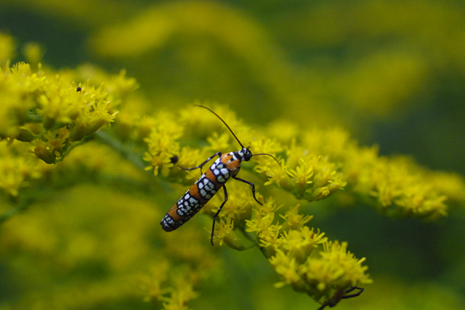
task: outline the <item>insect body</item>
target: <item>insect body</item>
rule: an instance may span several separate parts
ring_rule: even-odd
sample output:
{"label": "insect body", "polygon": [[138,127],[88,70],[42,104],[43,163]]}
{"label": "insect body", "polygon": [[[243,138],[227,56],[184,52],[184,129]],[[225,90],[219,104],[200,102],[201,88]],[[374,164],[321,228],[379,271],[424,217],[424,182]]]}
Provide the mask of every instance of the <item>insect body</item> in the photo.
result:
{"label": "insect body", "polygon": [[[355,286],[353,286],[348,289],[344,291],[345,290],[341,289],[336,290],[332,297],[328,299],[325,303],[323,303],[321,307],[316,310],[323,310],[327,305],[331,308],[337,305],[341,299],[346,299],[356,297],[360,295],[364,290],[365,289]],[[359,290],[355,293],[349,294],[355,290]]]}
{"label": "insect body", "polygon": [[241,150],[224,154],[218,152],[208,158],[200,165],[192,168],[180,168],[187,170],[201,169],[205,164],[218,155],[219,157],[199,179],[179,200],[167,213],[160,223],[163,229],[168,232],[176,229],[182,225],[198,212],[221,188],[223,188],[225,197],[223,202],[213,217],[212,233],[211,242],[213,246],[213,236],[216,219],[228,199],[227,190],[225,184],[229,178],[232,178],[250,185],[252,190],[253,198],[260,204],[255,195],[255,188],[254,184],[248,181],[241,179],[236,176],[240,170],[242,161],[249,161],[253,156],[260,155],[266,155],[273,157],[271,154],[252,154],[248,148],[244,147],[226,123],[214,112],[206,107],[198,105],[200,107],[207,109],[219,118],[226,126],[241,146]]}

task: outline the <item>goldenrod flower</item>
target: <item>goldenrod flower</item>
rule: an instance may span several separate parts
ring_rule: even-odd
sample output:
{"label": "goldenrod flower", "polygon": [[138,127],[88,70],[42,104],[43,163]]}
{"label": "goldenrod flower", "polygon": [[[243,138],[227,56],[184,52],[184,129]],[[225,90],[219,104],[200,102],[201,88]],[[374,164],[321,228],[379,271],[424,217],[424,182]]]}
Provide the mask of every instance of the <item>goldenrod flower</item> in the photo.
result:
{"label": "goldenrod flower", "polygon": [[[114,95],[118,87],[129,89],[135,82],[126,78],[121,73],[115,81],[118,85],[110,84],[106,88],[102,85],[96,88],[88,83],[77,88],[75,83],[67,72],[62,75],[55,73],[50,73],[38,66],[37,72],[33,72],[30,65],[25,63],[19,63],[10,68],[0,69],[0,83],[1,87],[0,98],[4,98],[0,112],[0,138],[12,140],[16,139],[23,142],[31,142],[35,146],[33,152],[38,158],[49,164],[59,162],[74,146],[73,141],[79,141],[95,132],[102,127],[114,121],[117,111],[113,110],[115,105],[112,101],[119,101]],[[33,133],[24,127],[39,123],[43,124],[38,132]],[[112,93],[111,97],[107,91],[109,87]]]}
{"label": "goldenrod flower", "polygon": [[313,229],[305,226],[299,230],[294,230],[284,231],[282,235],[281,240],[282,240],[280,249],[285,252],[290,256],[296,259],[297,262],[301,263],[309,257],[313,250],[319,244],[327,240],[323,237],[325,233],[314,233]]}
{"label": "goldenrod flower", "polygon": [[304,215],[298,213],[298,211],[300,207],[300,205],[299,204],[294,207],[290,207],[288,211],[286,211],[284,215],[280,215],[285,221],[283,224],[283,230],[294,230],[303,228],[305,224],[309,222],[313,217],[313,216],[308,215],[304,216]]}
{"label": "goldenrod flower", "polygon": [[214,244],[218,244],[221,247],[223,243],[227,244],[230,248],[238,250],[243,250],[247,249],[247,248],[242,241],[237,235],[234,230],[234,222],[232,218],[227,217],[225,222],[222,221],[216,224],[216,229],[214,233],[213,240]]}
{"label": "goldenrod flower", "polygon": [[307,185],[312,183],[312,177],[314,173],[313,166],[307,164],[303,158],[299,160],[299,165],[294,169],[290,169],[288,172],[295,184],[295,190],[297,195],[304,197],[305,193],[307,189]]}
{"label": "goldenrod flower", "polygon": [[270,258],[270,263],[274,266],[276,273],[280,275],[283,281],[275,284],[275,287],[279,288],[285,285],[290,285],[298,291],[304,292],[306,286],[303,280],[298,271],[299,264],[295,261],[297,260],[291,256],[293,255],[286,255],[283,251],[278,251],[275,256]]}
{"label": "goldenrod flower", "polygon": [[[191,105],[177,111],[154,111],[141,95],[133,97],[131,93],[139,85],[123,71],[113,76],[91,65],[66,70],[54,71],[40,64],[40,47],[33,45],[27,48],[27,56],[33,64],[20,63],[10,66],[5,58],[14,54],[6,48],[0,59],[5,64],[0,71],[0,188],[5,194],[9,209],[0,216],[0,222],[33,203],[43,194],[67,183],[88,181],[92,179],[122,180],[152,198],[146,212],[123,234],[110,238],[114,244],[103,256],[124,244],[131,244],[132,248],[116,257],[107,258],[111,267],[127,265],[136,249],[150,257],[156,253],[151,269],[142,277],[141,286],[145,299],[167,309],[187,309],[189,301],[197,297],[201,281],[205,281],[220,260],[209,244],[211,221],[205,218],[217,214],[213,241],[216,246],[225,245],[234,250],[246,250],[252,245],[261,249],[256,254],[269,262],[280,279],[276,287],[288,285],[318,301],[327,302],[337,292],[341,293],[352,287],[371,283],[364,257],[360,259],[348,251],[348,243],[328,239],[323,227],[311,227],[312,207],[331,208],[334,201],[317,202],[343,191],[349,201],[362,201],[388,216],[415,217],[434,219],[446,215],[449,204],[464,204],[465,181],[458,175],[430,171],[403,157],[386,157],[378,155],[378,147],[361,147],[344,129],[321,129],[298,125],[290,120],[280,119],[262,128],[245,124],[229,109],[216,103],[213,108],[231,128],[244,145],[257,155],[264,153],[272,156],[253,156],[249,163],[243,162],[239,178],[255,183],[255,201],[249,185],[231,180],[225,183],[229,197],[221,212],[216,214],[225,199],[221,191],[200,210],[208,233],[190,224],[178,234],[162,234],[155,224],[165,211],[155,207],[154,201],[163,200],[167,210],[176,201],[155,197],[152,185],[167,198],[170,190],[182,192],[194,183],[210,164],[188,171],[180,169],[197,167],[213,154],[240,150],[240,146],[218,119]],[[36,236],[28,245],[48,258],[62,245],[47,235],[46,230],[26,222],[24,235]],[[83,233],[73,239],[79,249],[64,251],[63,264],[78,265],[83,256],[91,256],[97,247],[94,240]],[[106,232],[118,231],[120,222],[112,226],[99,225]],[[127,209],[124,216],[131,217],[141,211],[137,208]],[[169,33],[172,23],[163,18],[164,32]],[[137,244],[147,236],[151,239],[150,245]],[[111,192],[112,203],[117,205],[119,196]],[[145,219],[144,231],[134,232]],[[0,35],[0,48],[8,40]],[[111,209],[108,221],[118,212]],[[151,175],[140,173],[144,169],[152,171]],[[25,154],[37,159],[33,164]],[[160,16],[155,10],[147,16]],[[195,27],[202,27],[199,18]],[[121,205],[133,205],[132,200]],[[123,45],[129,50],[135,47]]]}

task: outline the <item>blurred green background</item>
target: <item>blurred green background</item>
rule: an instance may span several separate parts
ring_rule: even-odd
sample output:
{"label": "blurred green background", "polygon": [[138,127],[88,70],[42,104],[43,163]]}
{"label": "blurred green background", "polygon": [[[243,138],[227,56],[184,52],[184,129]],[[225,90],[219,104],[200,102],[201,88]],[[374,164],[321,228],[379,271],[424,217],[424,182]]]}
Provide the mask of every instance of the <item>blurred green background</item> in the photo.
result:
{"label": "blurred green background", "polygon": [[[89,62],[116,74],[122,67],[141,84],[140,90],[152,104],[134,113],[153,113],[160,109],[178,110],[196,100],[206,100],[228,105],[249,124],[258,126],[285,118],[307,127],[314,125],[325,127],[340,126],[347,128],[361,144],[379,144],[381,154],[409,154],[427,168],[465,173],[465,1],[380,0],[352,1],[333,0],[317,1],[225,1],[21,0],[0,0],[0,31],[13,36],[19,48],[15,61],[25,60],[21,50],[27,42],[40,43],[45,51],[43,62],[56,68],[73,67]],[[465,277],[464,214],[460,206],[452,206],[449,217],[433,223],[383,218],[372,210],[363,206],[318,216],[319,210],[310,205],[308,212],[316,215],[311,224],[322,229],[331,239],[348,240],[350,250],[360,257],[366,256],[374,282],[360,298],[338,304],[339,309],[360,309],[464,309]],[[284,288],[276,292],[271,284],[277,280],[266,265],[255,266],[253,254],[221,251],[229,286],[215,291],[217,300],[205,306],[207,289],[191,306],[198,309],[219,305],[229,309],[282,309],[293,305],[296,309],[317,307],[310,299]],[[21,284],[11,256],[0,256],[0,302],[20,299],[30,288]],[[33,263],[34,252],[15,253],[25,262]],[[41,273],[31,265],[29,272],[41,283]],[[258,284],[249,273],[263,273]],[[126,305],[108,305],[103,302],[100,306],[110,309]],[[130,306],[149,307],[134,300]],[[158,218],[154,216],[153,229],[158,229]],[[28,298],[47,298],[27,293]],[[164,202],[169,206],[175,194]],[[91,218],[95,208],[85,216]],[[92,278],[81,282],[87,286]],[[78,205],[71,198],[68,203]]]}

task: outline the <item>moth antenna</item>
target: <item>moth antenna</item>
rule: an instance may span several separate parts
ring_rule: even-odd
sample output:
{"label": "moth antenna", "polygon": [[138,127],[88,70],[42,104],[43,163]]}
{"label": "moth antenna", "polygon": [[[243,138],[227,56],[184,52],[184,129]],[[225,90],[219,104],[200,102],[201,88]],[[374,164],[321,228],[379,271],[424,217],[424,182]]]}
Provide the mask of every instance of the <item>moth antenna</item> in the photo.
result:
{"label": "moth antenna", "polygon": [[272,157],[278,164],[279,165],[280,165],[279,161],[272,155],[267,153],[260,153],[256,154],[251,155],[253,156],[262,155],[266,155]]}
{"label": "moth antenna", "polygon": [[242,148],[244,148],[243,144],[242,144],[232,130],[224,120],[217,114],[212,110],[209,108],[205,106],[195,104],[194,106],[200,107],[208,110],[221,120],[223,123],[228,129]]}

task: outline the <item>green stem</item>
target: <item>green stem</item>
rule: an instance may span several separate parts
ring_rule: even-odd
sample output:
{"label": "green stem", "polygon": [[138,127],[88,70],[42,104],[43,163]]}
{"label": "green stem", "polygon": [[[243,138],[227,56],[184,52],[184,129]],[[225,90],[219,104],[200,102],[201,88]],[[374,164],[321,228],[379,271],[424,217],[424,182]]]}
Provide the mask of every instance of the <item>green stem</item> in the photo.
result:
{"label": "green stem", "polygon": [[97,139],[103,142],[117,151],[126,159],[132,163],[137,167],[145,171],[145,164],[141,158],[137,154],[132,146],[123,143],[117,139],[110,135],[104,131],[98,131],[94,134]]}

